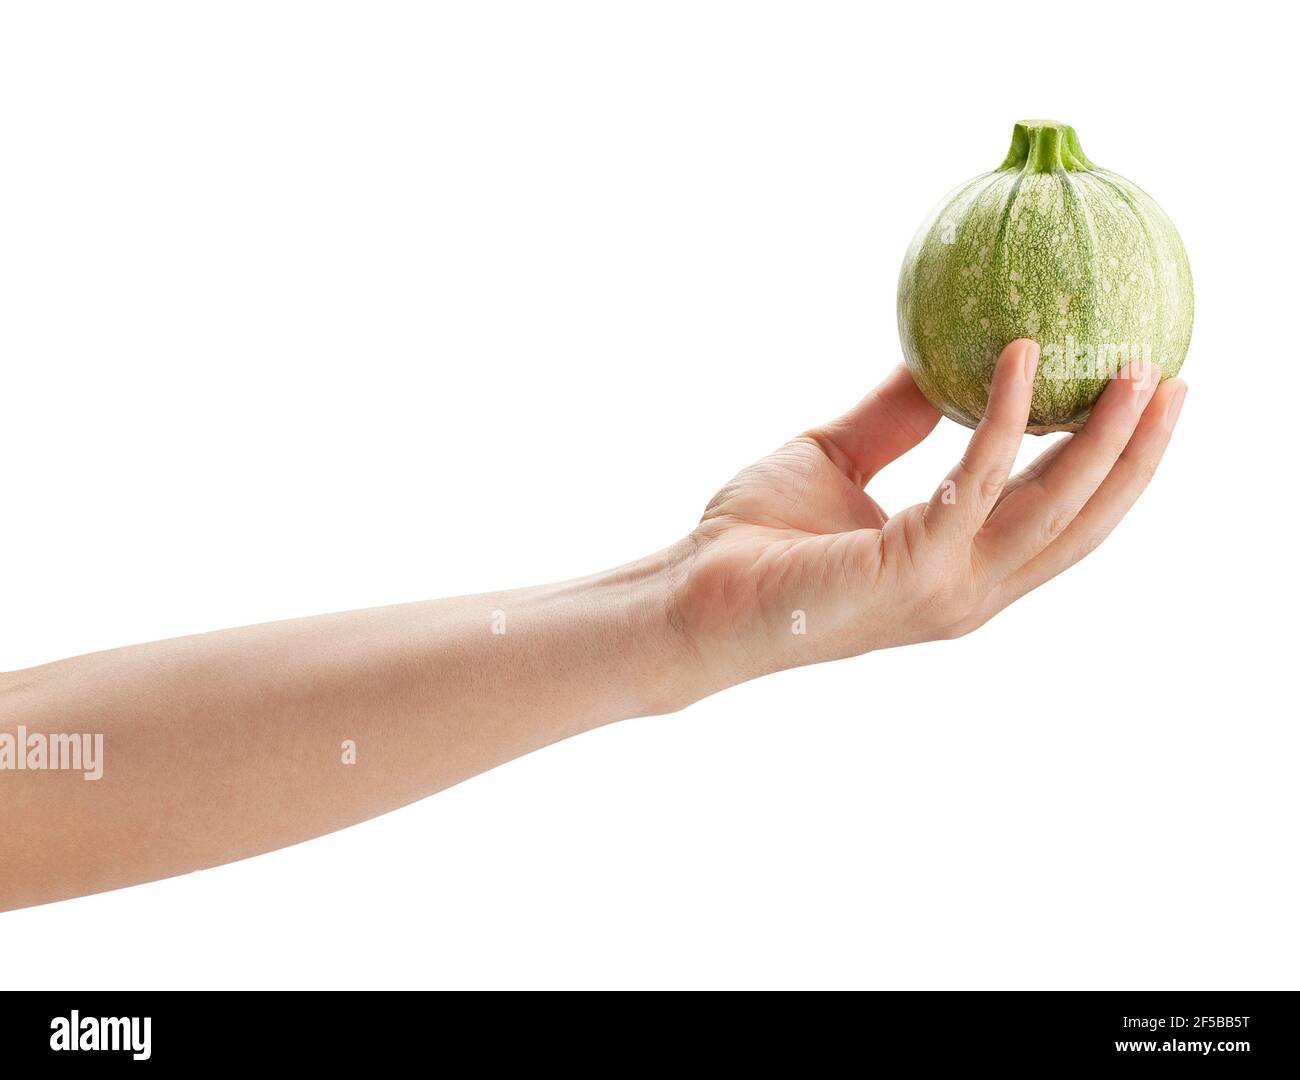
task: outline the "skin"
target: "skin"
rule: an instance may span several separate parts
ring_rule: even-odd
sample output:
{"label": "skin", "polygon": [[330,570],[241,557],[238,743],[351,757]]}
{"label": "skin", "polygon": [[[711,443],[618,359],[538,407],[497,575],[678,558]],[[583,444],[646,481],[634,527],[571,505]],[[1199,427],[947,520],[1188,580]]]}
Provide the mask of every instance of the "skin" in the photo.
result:
{"label": "skin", "polygon": [[898,311],[903,352],[921,390],[952,419],[974,428],[984,412],[997,346],[1022,334],[1038,340],[1044,353],[1031,416],[1033,434],[1077,430],[1118,364],[1138,355],[1157,360],[1169,378],[1178,374],[1190,343],[1194,313],[1194,288],[1187,256],[1174,224],[1149,195],[1123,177],[1093,165],[1083,153],[1073,129],[1050,121],[1024,121],[1015,126],[1011,150],[998,170],[973,178],[947,197],[915,234],[899,274]]}
{"label": "skin", "polygon": [[[939,419],[902,366],[845,416],[805,433],[738,475],[713,498],[698,526],[680,543],[626,566],[567,583],[268,624],[119,649],[0,676],[0,732],[103,733],[104,777],[93,782],[72,771],[0,771],[0,910],[112,889],[232,861],[314,837],[412,802],[519,755],[616,719],[675,711],[715,691],[778,669],[967,633],[1025,593],[1078,561],[1106,537],[1147,485],[1168,441],[1186,390],[1184,382],[1128,368],[1110,383],[1082,432],[1054,445],[1022,474],[1009,477],[1028,414],[1038,346],[1022,339],[1005,348],[995,372],[989,407],[963,458],[930,499],[889,518],[864,489],[881,469],[924,439]],[[356,764],[342,764],[344,739],[356,743]]]}

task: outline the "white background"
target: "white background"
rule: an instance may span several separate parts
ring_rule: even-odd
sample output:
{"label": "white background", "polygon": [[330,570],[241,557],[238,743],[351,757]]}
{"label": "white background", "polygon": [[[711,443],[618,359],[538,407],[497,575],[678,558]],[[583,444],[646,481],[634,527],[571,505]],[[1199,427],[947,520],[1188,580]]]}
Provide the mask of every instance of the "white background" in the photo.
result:
{"label": "white background", "polygon": [[[0,665],[9,670],[115,645],[285,617],[561,579],[627,561],[678,538],[736,469],[853,402],[896,363],[895,276],[911,232],[946,190],[1002,161],[1015,119],[1045,115],[1074,124],[1089,156],[1150,190],[1181,229],[1197,280],[1197,311],[1183,421],[1152,489],[1100,552],[967,638],[787,673],[729,691],[673,716],[619,724],[530,756],[400,812],[288,850],[162,883],[0,916],[0,984],[10,987],[1295,987],[1300,981],[1295,615],[1296,138],[1290,34],[1262,4],[1205,22],[1192,5],[1003,6],[660,3],[5,4],[0,22],[0,459],[3,463]],[[959,454],[967,433],[948,422],[872,489],[889,509],[922,500]]]}

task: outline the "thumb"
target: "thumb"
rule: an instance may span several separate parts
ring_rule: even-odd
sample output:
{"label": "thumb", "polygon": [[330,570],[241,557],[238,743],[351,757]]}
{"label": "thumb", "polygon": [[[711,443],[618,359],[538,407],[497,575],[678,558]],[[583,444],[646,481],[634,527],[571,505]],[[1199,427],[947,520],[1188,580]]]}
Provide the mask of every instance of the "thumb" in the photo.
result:
{"label": "thumb", "polygon": [[900,364],[887,378],[852,409],[840,417],[805,433],[804,437],[814,440],[827,455],[858,487],[862,487],[886,465],[921,442],[937,424],[940,414],[920,392],[905,365]]}

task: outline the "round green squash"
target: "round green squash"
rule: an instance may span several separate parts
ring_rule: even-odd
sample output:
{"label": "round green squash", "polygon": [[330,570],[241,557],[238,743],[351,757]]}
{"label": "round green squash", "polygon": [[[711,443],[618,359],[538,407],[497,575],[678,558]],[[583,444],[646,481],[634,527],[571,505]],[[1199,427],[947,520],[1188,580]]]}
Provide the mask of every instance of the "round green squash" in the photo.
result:
{"label": "round green squash", "polygon": [[1157,362],[1166,378],[1178,373],[1186,354],[1193,322],[1193,287],[1187,256],[1173,224],[1150,196],[1124,178],[1095,166],[1084,154],[1073,128],[1052,121],[1028,120],[1015,125],[1009,154],[998,168],[975,178],[952,192],[920,227],[905,257],[899,281],[898,318],[904,357],[919,388],[947,417],[974,428],[985,411],[993,367],[1003,346],[1022,336],[1038,341],[1042,352],[1027,431],[1038,434],[1079,428],[1109,379],[1130,360],[1144,358]]}

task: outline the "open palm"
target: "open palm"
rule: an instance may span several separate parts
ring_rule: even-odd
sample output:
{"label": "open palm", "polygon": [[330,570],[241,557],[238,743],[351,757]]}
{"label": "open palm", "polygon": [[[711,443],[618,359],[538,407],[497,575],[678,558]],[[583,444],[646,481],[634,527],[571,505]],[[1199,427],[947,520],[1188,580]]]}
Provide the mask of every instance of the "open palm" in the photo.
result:
{"label": "open palm", "polygon": [[845,416],[808,432],[741,472],[712,499],[691,538],[694,550],[679,612],[693,640],[722,653],[726,667],[748,677],[786,666],[853,655],[867,650],[966,633],[1016,598],[1086,555],[1114,527],[1148,482],[1168,440],[1185,388],[1180,379],[1159,384],[1159,368],[1134,366],[1113,380],[1081,433],[1063,438],[1016,478],[1009,475],[1026,426],[1038,351],[1035,343],[1021,340],[1008,346],[998,364],[986,416],[963,459],[929,499],[890,518],[864,489],[879,470],[924,439],[940,419],[902,366]]}

